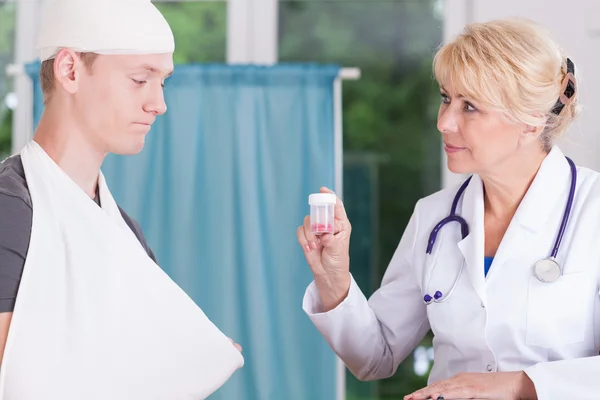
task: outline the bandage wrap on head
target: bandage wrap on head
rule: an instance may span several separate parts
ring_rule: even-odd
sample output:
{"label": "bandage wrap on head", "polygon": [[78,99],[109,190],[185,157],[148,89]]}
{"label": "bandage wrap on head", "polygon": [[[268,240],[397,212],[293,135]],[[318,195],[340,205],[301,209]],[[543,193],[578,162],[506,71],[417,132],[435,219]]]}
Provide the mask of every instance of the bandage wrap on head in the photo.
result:
{"label": "bandage wrap on head", "polygon": [[41,62],[53,58],[60,49],[67,48],[77,51],[101,54],[153,54],[172,53],[175,47],[173,34],[168,23],[158,9],[148,0],[49,0],[45,7],[37,46],[39,50]]}
{"label": "bandage wrap on head", "polygon": [[567,68],[567,72],[564,77],[561,86],[559,98],[552,109],[552,113],[559,115],[563,109],[565,105],[569,104],[574,100],[574,96],[576,92],[577,88],[577,81],[575,77],[575,67],[573,62],[568,57],[566,60]]}

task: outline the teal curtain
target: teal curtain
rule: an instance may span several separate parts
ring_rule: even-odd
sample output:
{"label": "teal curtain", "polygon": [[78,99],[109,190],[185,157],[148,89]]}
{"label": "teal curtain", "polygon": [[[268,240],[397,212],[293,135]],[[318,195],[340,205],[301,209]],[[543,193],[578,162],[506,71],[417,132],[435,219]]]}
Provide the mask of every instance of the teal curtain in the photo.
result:
{"label": "teal curtain", "polygon": [[[228,400],[334,400],[336,392],[336,360],[333,353],[301,309],[303,293],[312,277],[296,239],[296,229],[308,212],[307,196],[324,185],[334,188],[334,104],[333,85],[339,71],[338,66],[302,65],[249,66],[212,65],[178,65],[166,84],[165,95],[168,111],[158,119],[148,135],[143,153],[128,157],[109,155],[102,167],[110,187],[118,203],[140,223],[160,265],[197,303],[224,332],[242,345],[246,365],[210,398]],[[39,63],[26,66],[35,84],[34,122],[36,127],[43,108],[38,78]]]}

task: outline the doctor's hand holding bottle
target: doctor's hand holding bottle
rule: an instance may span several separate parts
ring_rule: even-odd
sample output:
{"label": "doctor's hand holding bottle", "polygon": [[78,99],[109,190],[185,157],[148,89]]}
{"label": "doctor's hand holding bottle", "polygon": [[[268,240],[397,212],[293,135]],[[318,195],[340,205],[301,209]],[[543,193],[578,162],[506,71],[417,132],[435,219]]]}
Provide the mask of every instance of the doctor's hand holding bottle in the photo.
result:
{"label": "doctor's hand holding bottle", "polygon": [[[302,246],[307,261],[314,275],[315,283],[318,289],[323,306],[324,312],[334,309],[347,297],[351,281],[349,266],[349,246],[351,231],[351,225],[347,217],[344,206],[340,199],[336,196],[336,203],[334,207],[334,233],[325,233],[321,235],[316,235],[311,232],[310,216],[305,216],[303,225],[297,228],[298,243]],[[322,187],[319,192],[335,194],[329,188]]]}

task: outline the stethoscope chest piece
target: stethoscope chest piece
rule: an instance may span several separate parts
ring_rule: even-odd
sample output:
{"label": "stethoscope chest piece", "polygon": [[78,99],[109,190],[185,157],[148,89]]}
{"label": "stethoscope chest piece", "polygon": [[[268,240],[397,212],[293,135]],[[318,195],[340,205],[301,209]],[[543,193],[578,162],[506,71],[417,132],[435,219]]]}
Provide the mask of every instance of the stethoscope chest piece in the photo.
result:
{"label": "stethoscope chest piece", "polygon": [[534,275],[540,282],[549,283],[555,282],[561,275],[561,268],[555,260],[551,258],[546,258],[539,261],[535,263],[534,268]]}

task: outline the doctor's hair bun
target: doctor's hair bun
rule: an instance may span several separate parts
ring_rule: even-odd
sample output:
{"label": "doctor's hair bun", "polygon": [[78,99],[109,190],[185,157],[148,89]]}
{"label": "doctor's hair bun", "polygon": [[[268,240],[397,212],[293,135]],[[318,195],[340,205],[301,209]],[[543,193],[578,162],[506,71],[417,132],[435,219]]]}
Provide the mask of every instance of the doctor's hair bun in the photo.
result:
{"label": "doctor's hair bun", "polygon": [[[436,79],[441,86],[446,82],[451,83],[455,91],[489,108],[500,112],[513,121],[544,128],[541,138],[544,149],[549,150],[554,142],[569,126],[579,113],[578,95],[579,89],[577,87],[571,102],[557,115],[551,112],[559,98],[564,78],[567,72],[567,57],[548,32],[532,21],[525,19],[505,19],[467,25],[462,33],[452,41],[442,46],[435,54],[433,68]],[[575,78],[578,74],[576,59],[573,59],[575,66]]]}

